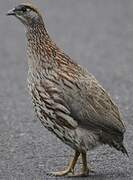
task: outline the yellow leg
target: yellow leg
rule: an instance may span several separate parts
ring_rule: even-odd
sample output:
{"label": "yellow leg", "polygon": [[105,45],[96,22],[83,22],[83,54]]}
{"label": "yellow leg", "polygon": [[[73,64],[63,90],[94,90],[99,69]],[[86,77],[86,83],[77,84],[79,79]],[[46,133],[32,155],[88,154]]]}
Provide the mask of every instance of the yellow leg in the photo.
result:
{"label": "yellow leg", "polygon": [[62,176],[66,175],[70,173],[74,174],[74,168],[77,162],[78,158],[80,154],[78,151],[75,151],[75,153],[74,157],[70,162],[68,166],[65,170],[56,172],[52,172],[48,174],[50,175],[55,176]]}
{"label": "yellow leg", "polygon": [[81,153],[82,163],[83,163],[82,166],[81,170],[81,174],[77,175],[78,176],[88,176],[90,172],[94,172],[93,168],[92,170],[91,167],[87,165],[87,160],[86,153]]}

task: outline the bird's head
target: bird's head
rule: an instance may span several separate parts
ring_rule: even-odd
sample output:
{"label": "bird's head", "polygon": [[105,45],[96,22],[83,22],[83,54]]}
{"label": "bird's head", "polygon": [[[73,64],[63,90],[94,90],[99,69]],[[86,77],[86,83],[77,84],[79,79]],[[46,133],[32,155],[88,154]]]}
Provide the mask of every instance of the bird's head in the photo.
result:
{"label": "bird's head", "polygon": [[34,25],[38,23],[38,24],[42,22],[42,18],[40,13],[39,12],[33,5],[25,3],[26,4],[21,4],[8,11],[7,15],[12,15],[16,17],[26,26],[30,26]]}

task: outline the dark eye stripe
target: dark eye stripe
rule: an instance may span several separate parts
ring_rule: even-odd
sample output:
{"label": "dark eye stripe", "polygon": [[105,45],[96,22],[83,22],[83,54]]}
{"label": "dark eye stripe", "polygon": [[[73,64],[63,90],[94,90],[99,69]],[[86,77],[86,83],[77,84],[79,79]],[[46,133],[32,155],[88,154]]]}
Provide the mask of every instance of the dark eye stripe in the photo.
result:
{"label": "dark eye stripe", "polygon": [[31,10],[35,12],[37,12],[35,9],[27,5],[20,5],[16,7],[15,10],[18,11],[26,12],[27,10]]}
{"label": "dark eye stripe", "polygon": [[26,12],[27,10],[28,9],[24,6],[20,5],[16,7],[15,10],[17,11],[21,11]]}

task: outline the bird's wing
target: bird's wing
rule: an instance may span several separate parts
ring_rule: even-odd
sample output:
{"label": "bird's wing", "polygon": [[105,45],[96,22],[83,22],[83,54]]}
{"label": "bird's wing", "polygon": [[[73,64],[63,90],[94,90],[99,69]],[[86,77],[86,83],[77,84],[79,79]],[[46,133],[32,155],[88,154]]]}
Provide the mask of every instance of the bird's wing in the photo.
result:
{"label": "bird's wing", "polygon": [[[67,79],[60,84],[60,86],[57,86],[48,80],[44,82],[43,83],[44,89],[45,89],[48,96],[47,98],[52,102],[49,106],[48,104],[46,108],[53,109],[54,115],[54,120],[58,125],[67,127],[68,128],[73,129],[77,127],[78,126],[82,126],[88,129],[92,128],[93,129],[97,129],[105,130],[107,131],[111,129],[113,133],[114,131],[123,133],[125,130],[125,128],[121,119],[120,114],[117,107],[106,92],[99,84],[94,77],[88,74],[88,73],[84,76],[80,76],[79,80],[75,79],[74,78],[72,82],[66,83]],[[67,83],[67,88],[66,86]]]}
{"label": "bird's wing", "polygon": [[77,87],[79,87],[79,91],[76,92],[75,95],[72,95],[72,100],[70,104],[69,102],[69,106],[71,110],[71,115],[78,123],[78,124],[87,128],[92,128],[96,129],[96,128],[108,131],[110,129],[115,132],[121,132],[121,133],[125,132],[125,128],[120,116],[119,110],[105,90],[102,88],[93,76],[86,76],[88,77],[78,82],[77,83]]}

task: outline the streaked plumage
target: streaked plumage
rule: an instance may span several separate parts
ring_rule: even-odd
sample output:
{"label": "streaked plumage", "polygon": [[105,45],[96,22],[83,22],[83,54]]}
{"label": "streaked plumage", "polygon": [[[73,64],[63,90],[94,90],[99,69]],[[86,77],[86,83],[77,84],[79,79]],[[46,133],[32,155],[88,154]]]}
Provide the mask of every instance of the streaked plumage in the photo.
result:
{"label": "streaked plumage", "polygon": [[86,152],[100,144],[107,144],[126,154],[128,153],[123,145],[123,137],[125,130],[125,128],[120,116],[119,110],[105,90],[101,86],[95,78],[84,69],[72,60],[70,57],[63,53],[51,39],[47,32],[41,15],[37,9],[31,5],[25,4],[21,4],[8,13],[8,15],[14,15],[26,26],[27,47],[28,63],[29,67],[28,78],[28,83],[29,91],[32,97],[35,112],[38,117],[44,126],[53,133],[65,143],[72,147],[76,151],[75,156],[66,171],[54,173],[56,175],[64,175],[73,170],[79,155],[82,154],[83,165],[82,174],[87,175],[90,170],[87,166],[86,161]]}

